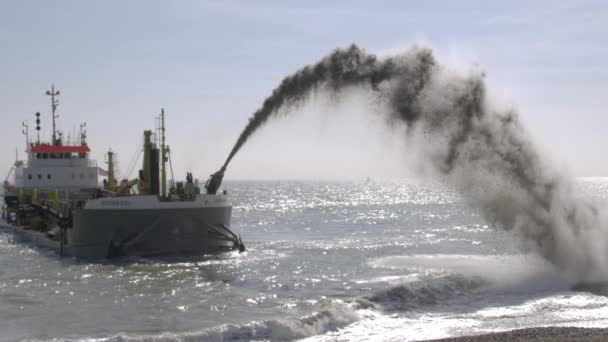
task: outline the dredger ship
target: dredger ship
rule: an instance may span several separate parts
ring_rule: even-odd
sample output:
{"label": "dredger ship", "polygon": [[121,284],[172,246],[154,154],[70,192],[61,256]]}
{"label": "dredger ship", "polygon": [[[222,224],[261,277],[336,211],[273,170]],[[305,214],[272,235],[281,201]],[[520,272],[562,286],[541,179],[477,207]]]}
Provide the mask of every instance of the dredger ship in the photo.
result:
{"label": "dredger ship", "polygon": [[217,193],[223,174],[216,173],[206,182],[204,194],[191,173],[187,173],[185,183],[167,179],[167,162],[173,175],[170,150],[165,143],[165,119],[164,108],[157,119],[156,130],[144,130],[143,149],[143,165],[137,178],[117,180],[115,154],[110,150],[106,155],[107,170],[100,168],[95,161],[90,159],[91,150],[86,140],[86,124],[81,124],[77,139],[69,139],[65,145],[62,133],[56,129],[56,123],[59,92],[53,87],[45,93],[51,97],[52,136],[50,143],[40,141],[40,113],[36,113],[36,141],[30,141],[27,123],[23,124],[27,147],[27,160],[16,160],[4,183],[4,202],[1,226],[38,245],[56,250],[59,254],[91,259],[121,256],[165,256],[203,254],[245,249],[240,237],[230,229],[232,205],[225,191]]}

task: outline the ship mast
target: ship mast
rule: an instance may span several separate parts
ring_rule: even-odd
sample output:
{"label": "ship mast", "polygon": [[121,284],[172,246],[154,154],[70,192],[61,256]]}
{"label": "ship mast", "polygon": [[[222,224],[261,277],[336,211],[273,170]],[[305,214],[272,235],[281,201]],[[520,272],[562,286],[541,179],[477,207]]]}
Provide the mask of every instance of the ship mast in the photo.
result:
{"label": "ship mast", "polygon": [[23,129],[22,132],[25,136],[26,140],[26,149],[29,148],[30,143],[29,142],[29,126],[27,122],[27,121],[22,122],[22,124]]}
{"label": "ship mast", "polygon": [[40,123],[40,113],[38,112],[37,111],[35,115],[36,117],[36,123],[37,139],[36,146],[40,145],[40,128],[41,130]]}
{"label": "ship mast", "polygon": [[59,103],[58,99],[54,98],[59,95],[60,95],[60,91],[55,91],[54,87],[54,83],[50,91],[46,91],[46,95],[51,96],[52,119],[52,145],[56,145],[58,142],[56,136],[56,123],[55,119],[59,117],[56,114],[56,110]]}
{"label": "ship mast", "polygon": [[163,197],[167,195],[166,188],[166,160],[167,162],[165,139],[165,124],[164,107],[161,110],[161,193]]}
{"label": "ship mast", "polygon": [[81,146],[85,146],[87,145],[86,138],[86,122],[84,122],[80,124],[80,144]]}

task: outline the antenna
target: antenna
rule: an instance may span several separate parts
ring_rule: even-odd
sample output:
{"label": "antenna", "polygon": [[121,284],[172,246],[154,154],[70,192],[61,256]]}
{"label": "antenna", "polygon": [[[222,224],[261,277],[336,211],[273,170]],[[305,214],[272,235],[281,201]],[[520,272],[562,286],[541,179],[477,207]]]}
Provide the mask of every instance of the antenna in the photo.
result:
{"label": "antenna", "polygon": [[57,100],[55,97],[61,94],[60,93],[59,91],[55,91],[54,84],[53,84],[50,91],[46,91],[46,95],[51,96],[52,119],[52,145],[56,145],[57,141],[56,132],[56,123],[55,119],[59,117],[56,113],[56,110],[59,104],[58,98]]}

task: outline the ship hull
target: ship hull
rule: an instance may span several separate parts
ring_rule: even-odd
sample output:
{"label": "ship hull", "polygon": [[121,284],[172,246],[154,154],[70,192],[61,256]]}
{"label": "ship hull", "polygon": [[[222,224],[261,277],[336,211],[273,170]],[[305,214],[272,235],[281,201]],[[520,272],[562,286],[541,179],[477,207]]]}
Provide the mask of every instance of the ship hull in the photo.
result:
{"label": "ship hull", "polygon": [[88,201],[84,207],[73,211],[73,223],[65,232],[66,239],[62,242],[58,239],[52,239],[43,233],[33,231],[11,225],[13,231],[38,246],[54,249],[63,255],[69,255],[84,259],[97,259],[121,256],[171,256],[208,254],[238,249],[243,246],[240,238],[229,230],[232,207],[225,195],[199,195],[195,200],[189,201],[169,202],[161,201],[158,196],[137,196],[93,199]]}
{"label": "ship hull", "polygon": [[98,258],[128,255],[149,256],[184,255],[211,253],[235,249],[237,247],[234,240],[217,234],[213,228],[230,225],[231,207],[218,207],[216,208],[198,208],[165,210],[161,209],[133,210],[82,210],[75,212],[73,228],[68,230],[66,252],[80,258]]}

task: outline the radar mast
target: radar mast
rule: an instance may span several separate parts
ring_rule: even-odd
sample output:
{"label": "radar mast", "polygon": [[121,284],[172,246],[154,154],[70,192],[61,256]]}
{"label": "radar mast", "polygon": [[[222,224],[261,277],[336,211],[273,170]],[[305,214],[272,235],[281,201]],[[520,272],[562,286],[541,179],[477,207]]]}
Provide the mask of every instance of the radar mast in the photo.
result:
{"label": "radar mast", "polygon": [[46,91],[46,95],[51,96],[52,119],[52,140],[51,144],[54,145],[58,145],[58,143],[56,131],[56,123],[55,119],[59,117],[56,114],[56,110],[59,104],[59,100],[55,97],[60,95],[60,91],[55,91],[54,84],[53,84],[50,91]]}

